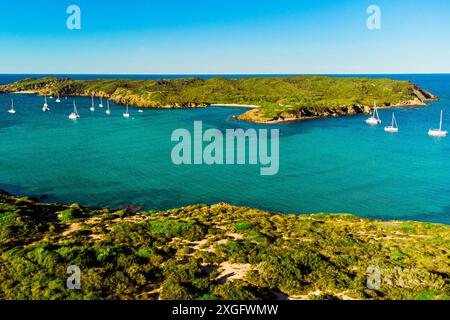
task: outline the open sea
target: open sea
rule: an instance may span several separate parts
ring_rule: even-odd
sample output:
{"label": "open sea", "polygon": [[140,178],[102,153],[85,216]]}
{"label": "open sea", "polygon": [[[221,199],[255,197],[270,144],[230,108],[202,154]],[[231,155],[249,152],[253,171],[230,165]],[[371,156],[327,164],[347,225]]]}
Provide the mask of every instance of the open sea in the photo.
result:
{"label": "open sea", "polygon": [[[275,125],[260,125],[232,120],[231,116],[248,111],[242,108],[214,107],[205,109],[153,110],[146,109],[141,113],[130,107],[131,119],[122,118],[123,107],[112,104],[110,117],[97,107],[94,113],[89,112],[90,98],[76,98],[80,119],[76,121],[69,120],[68,115],[72,109],[72,98],[64,99],[58,104],[49,99],[50,113],[42,113],[43,98],[34,95],[18,94],[0,94],[0,189],[21,196],[48,195],[45,200],[112,208],[128,205],[141,206],[146,209],[169,209],[191,204],[224,202],[285,213],[316,213],[321,212],[348,213],[371,218],[427,221],[450,224],[450,137],[440,139],[428,137],[427,132],[430,127],[438,127],[440,110],[444,109],[444,129],[450,130],[450,74],[419,75],[363,75],[370,77],[386,77],[411,81],[441,98],[427,107],[421,107],[395,110],[400,130],[398,134],[386,134],[382,128],[390,123],[392,110],[379,110],[383,124],[372,128],[363,121],[368,117],[363,115]],[[280,132],[280,170],[276,176],[260,176],[260,165],[175,166],[171,160],[171,152],[175,143],[170,141],[172,132],[179,128],[192,129],[194,120],[202,120],[204,128],[216,128],[224,131],[229,128],[278,128]],[[186,75],[123,76],[119,75],[65,75],[76,79],[111,78],[130,78],[147,79],[185,77]],[[32,75],[0,75],[0,84],[12,82]],[[16,114],[11,116],[8,112],[10,98],[14,98]]]}

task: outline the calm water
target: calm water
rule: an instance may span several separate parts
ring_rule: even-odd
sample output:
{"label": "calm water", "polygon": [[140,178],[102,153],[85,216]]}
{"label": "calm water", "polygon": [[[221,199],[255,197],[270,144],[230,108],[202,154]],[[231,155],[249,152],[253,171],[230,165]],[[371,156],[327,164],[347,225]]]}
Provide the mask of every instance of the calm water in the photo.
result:
{"label": "calm water", "polygon": [[[441,101],[433,103],[428,107],[395,110],[401,131],[396,135],[384,133],[383,126],[390,122],[391,110],[379,111],[383,121],[381,126],[373,128],[364,123],[365,116],[328,119],[280,125],[280,170],[277,176],[259,176],[259,166],[174,166],[170,157],[173,144],[170,140],[171,132],[178,128],[192,128],[194,120],[203,120],[204,127],[227,128],[276,127],[251,124],[230,120],[230,116],[246,111],[238,108],[215,108],[191,110],[146,110],[142,114],[130,107],[131,119],[122,118],[123,107],[112,105],[112,115],[108,117],[99,109],[94,113],[89,112],[89,98],[76,98],[81,118],[76,123],[66,118],[71,110],[71,100],[62,100],[61,105],[50,100],[51,113],[45,114],[41,111],[42,98],[32,95],[0,95],[0,188],[18,195],[48,195],[50,200],[94,206],[141,205],[148,209],[167,209],[195,203],[215,203],[221,201],[287,213],[346,212],[367,217],[389,219],[408,219],[450,223],[450,137],[438,140],[427,136],[427,130],[438,125],[440,109],[444,109],[444,127],[450,128],[450,75],[395,75],[390,78],[410,80],[441,97]],[[6,112],[11,96],[15,99],[17,114],[11,115]],[[25,76],[0,75],[0,83],[9,82]],[[78,76],[88,78],[99,76]]]}

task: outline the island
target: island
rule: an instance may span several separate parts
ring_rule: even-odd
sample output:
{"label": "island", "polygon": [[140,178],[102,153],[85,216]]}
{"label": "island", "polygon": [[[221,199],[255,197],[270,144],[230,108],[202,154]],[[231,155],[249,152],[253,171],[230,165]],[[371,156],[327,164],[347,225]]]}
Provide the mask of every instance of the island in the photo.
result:
{"label": "island", "polygon": [[[41,203],[30,197],[18,198],[4,192],[0,193],[0,299],[200,299],[204,300],[227,299],[251,300],[266,299],[421,299],[450,299],[450,266],[448,262],[450,235],[450,226],[423,222],[369,220],[346,214],[281,215],[244,207],[238,207],[223,203],[212,205],[199,204],[173,210],[144,212],[130,208],[109,209],[87,208],[74,204]],[[80,289],[70,290],[66,287],[70,271],[74,266],[79,269],[81,276]]]}
{"label": "island", "polygon": [[380,78],[356,78],[321,76],[274,76],[267,77],[230,78],[218,77],[207,79],[194,78],[147,80],[113,79],[77,80],[66,78],[51,77],[39,78],[29,78],[5,85],[0,86],[0,92],[7,93],[15,92],[24,93],[33,93],[42,95],[81,96],[92,96],[110,99],[118,104],[152,108],[190,108],[205,107],[217,105],[250,107],[245,113],[236,117],[236,119],[259,123],[276,123],[309,119],[370,113],[375,104],[381,108],[387,108],[411,106],[424,106],[429,101],[439,99],[429,92],[408,81],[403,81]]}

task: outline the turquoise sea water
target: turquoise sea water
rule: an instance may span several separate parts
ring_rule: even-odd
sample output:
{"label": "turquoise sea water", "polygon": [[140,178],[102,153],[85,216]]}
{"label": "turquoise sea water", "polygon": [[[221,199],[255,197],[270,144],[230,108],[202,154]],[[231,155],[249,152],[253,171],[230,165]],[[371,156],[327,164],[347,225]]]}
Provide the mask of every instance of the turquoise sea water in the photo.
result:
{"label": "turquoise sea water", "polygon": [[[450,223],[450,137],[441,139],[427,137],[428,128],[438,126],[440,109],[444,109],[444,128],[450,130],[450,75],[397,75],[388,77],[410,80],[442,98],[426,107],[395,110],[400,128],[399,134],[386,134],[382,128],[390,122],[391,110],[380,110],[383,125],[376,127],[367,126],[364,121],[367,116],[358,116],[293,123],[271,126],[259,125],[231,120],[231,116],[247,110],[221,107],[190,110],[145,110],[143,114],[130,107],[131,119],[124,119],[121,115],[124,107],[112,105],[112,116],[107,117],[102,109],[89,112],[89,98],[76,98],[81,117],[76,123],[66,118],[71,110],[71,97],[59,104],[49,99],[51,112],[46,114],[41,111],[42,98],[32,95],[0,94],[0,189],[19,195],[49,195],[47,200],[71,203],[76,202],[88,206],[109,206],[136,205],[151,209],[168,209],[190,204],[226,202],[286,213],[344,212],[372,218],[417,220]],[[194,120],[202,120],[204,127],[224,130],[228,128],[280,128],[280,172],[274,176],[260,176],[259,166],[248,165],[220,166],[175,166],[171,160],[171,132],[178,128],[192,129]],[[11,115],[6,112],[11,96],[15,101],[17,114]],[[0,82],[10,82],[13,76],[0,76]]]}

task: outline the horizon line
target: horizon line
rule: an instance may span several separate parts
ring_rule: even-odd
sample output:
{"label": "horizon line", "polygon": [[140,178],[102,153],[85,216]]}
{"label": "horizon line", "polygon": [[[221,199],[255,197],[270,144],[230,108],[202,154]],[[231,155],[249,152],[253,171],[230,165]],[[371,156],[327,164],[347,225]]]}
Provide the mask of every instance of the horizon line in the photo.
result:
{"label": "horizon line", "polygon": [[410,72],[405,73],[397,72],[391,73],[0,73],[0,75],[82,75],[104,75],[145,76],[173,75],[197,75],[201,76],[228,75],[272,75],[276,76],[285,75],[433,75],[431,74],[439,75],[450,74],[450,72],[416,72],[418,73]]}

